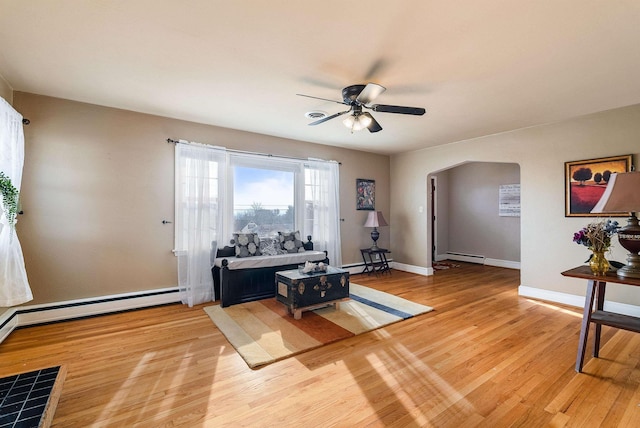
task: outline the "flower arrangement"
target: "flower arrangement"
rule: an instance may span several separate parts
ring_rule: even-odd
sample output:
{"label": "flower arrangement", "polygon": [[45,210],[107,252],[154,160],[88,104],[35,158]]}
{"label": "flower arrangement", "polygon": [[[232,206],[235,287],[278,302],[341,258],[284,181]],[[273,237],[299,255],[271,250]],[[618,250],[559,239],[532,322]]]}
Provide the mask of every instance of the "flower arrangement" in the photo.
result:
{"label": "flower arrangement", "polygon": [[611,247],[611,236],[617,233],[619,228],[619,222],[608,219],[606,220],[600,220],[589,224],[574,234],[573,241],[580,245],[586,246],[591,250],[595,252],[605,252]]}
{"label": "flower arrangement", "polygon": [[13,185],[9,177],[7,177],[4,173],[0,171],[0,192],[2,196],[2,207],[12,232],[15,228],[16,219],[18,208],[18,202],[19,192]]}

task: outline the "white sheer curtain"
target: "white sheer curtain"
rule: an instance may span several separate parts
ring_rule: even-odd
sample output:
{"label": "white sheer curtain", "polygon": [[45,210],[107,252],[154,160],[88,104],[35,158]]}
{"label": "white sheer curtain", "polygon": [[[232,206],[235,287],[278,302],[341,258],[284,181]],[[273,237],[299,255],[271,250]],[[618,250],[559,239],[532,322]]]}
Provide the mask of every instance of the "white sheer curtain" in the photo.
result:
{"label": "white sheer curtain", "polygon": [[[7,307],[21,304],[34,299],[28,282],[22,250],[17,234],[11,231],[9,222],[5,214],[0,212],[0,307]],[[24,158],[24,140],[22,116],[11,107],[4,99],[0,98],[0,169],[11,181],[14,187],[19,191],[21,187],[21,183]]]}
{"label": "white sheer curtain", "polygon": [[180,142],[175,146],[176,206],[176,255],[178,259],[178,281],[182,302],[190,306],[214,300],[213,281],[211,270],[213,257],[211,253],[216,251],[216,243],[219,239],[223,222],[223,211],[226,170],[226,151],[220,148],[192,143],[187,144]]}
{"label": "white sheer curtain", "polygon": [[310,159],[305,170],[305,198],[307,205],[305,212],[305,235],[312,235],[314,244],[314,250],[327,251],[331,266],[342,267],[340,224],[339,164],[334,161],[319,161]]}

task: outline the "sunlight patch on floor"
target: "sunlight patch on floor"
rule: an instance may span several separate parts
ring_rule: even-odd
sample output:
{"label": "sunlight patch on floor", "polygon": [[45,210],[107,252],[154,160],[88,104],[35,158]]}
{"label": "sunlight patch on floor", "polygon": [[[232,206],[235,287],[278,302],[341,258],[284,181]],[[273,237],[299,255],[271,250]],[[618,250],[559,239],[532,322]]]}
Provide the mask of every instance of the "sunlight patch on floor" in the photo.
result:
{"label": "sunlight patch on floor", "polygon": [[403,345],[397,344],[385,350],[384,354],[370,354],[366,357],[370,364],[380,375],[380,379],[393,379],[393,382],[387,381],[388,390],[397,391],[395,395],[399,404],[406,408],[406,414],[412,414],[414,423],[418,426],[431,427],[431,421],[444,411],[451,411],[451,407],[456,407],[458,412],[469,414],[476,413],[474,407],[465,399],[469,386],[464,387],[465,391],[459,391],[418,358]]}
{"label": "sunlight patch on floor", "polygon": [[145,368],[154,357],[156,353],[147,353],[142,358],[128,376],[126,380],[117,390],[101,412],[99,417],[95,420],[102,421],[107,421],[114,416],[118,414],[118,410],[120,406],[130,404],[128,399],[127,399],[131,392],[131,390],[134,386],[138,377],[144,373]]}

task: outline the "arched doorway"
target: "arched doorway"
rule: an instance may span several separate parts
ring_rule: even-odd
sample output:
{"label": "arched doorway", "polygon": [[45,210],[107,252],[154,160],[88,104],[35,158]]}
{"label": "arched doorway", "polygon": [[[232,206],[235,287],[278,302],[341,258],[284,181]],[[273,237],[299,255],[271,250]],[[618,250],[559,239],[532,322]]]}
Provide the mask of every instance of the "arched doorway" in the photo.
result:
{"label": "arched doorway", "polygon": [[[431,248],[431,264],[445,259],[462,261],[513,268],[520,268],[520,228],[519,205],[515,208],[514,199],[516,190],[519,203],[520,166],[514,163],[468,162],[429,174],[427,186],[429,190],[428,240]],[[505,203],[512,203],[509,210],[504,209]]]}

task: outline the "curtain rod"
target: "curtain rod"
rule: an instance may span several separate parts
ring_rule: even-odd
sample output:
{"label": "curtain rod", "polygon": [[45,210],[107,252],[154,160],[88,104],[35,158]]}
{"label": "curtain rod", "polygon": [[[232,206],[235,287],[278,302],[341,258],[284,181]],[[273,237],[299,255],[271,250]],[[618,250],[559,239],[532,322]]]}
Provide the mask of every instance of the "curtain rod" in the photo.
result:
{"label": "curtain rod", "polygon": [[[301,158],[289,156],[268,154],[264,153],[245,151],[225,148],[225,150],[231,152],[241,154],[248,154],[269,157],[276,157],[295,160],[306,161],[311,160],[315,160],[327,162],[332,162],[327,160],[312,158],[314,159],[308,158]],[[181,142],[181,140],[176,140],[169,138],[165,141],[168,143],[176,144]],[[343,164],[340,162],[336,162],[340,165]],[[185,141],[186,143],[190,142]]]}

